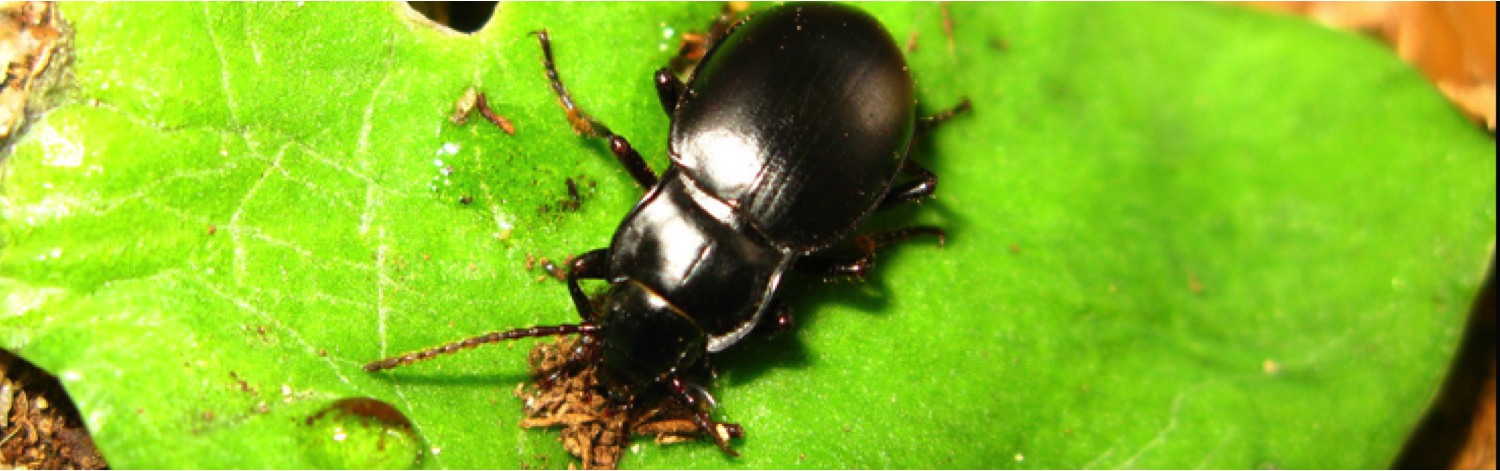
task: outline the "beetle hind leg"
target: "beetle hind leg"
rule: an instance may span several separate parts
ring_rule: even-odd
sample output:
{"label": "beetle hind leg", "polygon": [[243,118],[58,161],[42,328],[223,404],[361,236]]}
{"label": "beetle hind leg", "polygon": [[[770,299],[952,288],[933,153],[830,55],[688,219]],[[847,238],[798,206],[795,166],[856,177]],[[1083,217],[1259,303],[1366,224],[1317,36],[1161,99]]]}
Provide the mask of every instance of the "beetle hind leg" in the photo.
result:
{"label": "beetle hind leg", "polygon": [[951,108],[938,113],[932,116],[922,117],[917,118],[915,134],[919,136],[929,133],[939,125],[958,115],[969,111],[973,108],[968,98],[963,98],[960,103]]}
{"label": "beetle hind leg", "polygon": [[656,184],[658,177],[645,162],[643,158],[624,137],[615,134],[608,127],[578,106],[562,81],[555,65],[551,48],[550,35],[543,29],[530,33],[537,36],[543,51],[543,64],[551,87],[558,97],[559,104],[565,111],[570,124],[578,135],[606,139],[611,151],[638,183],[647,188],[651,188]]}

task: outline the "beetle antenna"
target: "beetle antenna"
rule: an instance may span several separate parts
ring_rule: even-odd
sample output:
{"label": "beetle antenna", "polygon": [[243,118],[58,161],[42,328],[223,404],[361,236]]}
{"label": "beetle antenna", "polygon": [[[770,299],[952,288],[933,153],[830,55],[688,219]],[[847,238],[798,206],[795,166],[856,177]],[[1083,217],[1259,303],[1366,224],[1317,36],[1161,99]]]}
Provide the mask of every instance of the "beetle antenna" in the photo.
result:
{"label": "beetle antenna", "polygon": [[532,337],[578,334],[589,334],[598,330],[599,325],[586,323],[575,325],[543,326],[499,332],[494,332],[432,348],[372,362],[363,367],[364,371],[374,372],[397,367],[489,343]]}

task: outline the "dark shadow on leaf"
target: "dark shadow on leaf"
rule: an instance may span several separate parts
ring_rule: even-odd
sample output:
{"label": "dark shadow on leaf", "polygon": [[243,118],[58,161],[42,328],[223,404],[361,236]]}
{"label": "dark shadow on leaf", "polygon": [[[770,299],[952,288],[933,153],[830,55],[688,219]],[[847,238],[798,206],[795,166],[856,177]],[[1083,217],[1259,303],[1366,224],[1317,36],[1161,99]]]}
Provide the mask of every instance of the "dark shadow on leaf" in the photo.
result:
{"label": "dark shadow on leaf", "polygon": [[[862,280],[842,280],[826,281],[817,276],[789,272],[778,293],[778,299],[791,309],[794,323],[791,331],[775,336],[752,336],[714,359],[721,372],[732,372],[730,385],[750,384],[766,372],[776,368],[802,369],[815,364],[797,333],[816,324],[820,312],[830,305],[843,305],[870,316],[896,315],[889,311],[891,297],[900,295],[900,287],[892,287],[886,281],[881,260],[893,260],[898,253],[913,252],[902,257],[939,257],[943,255],[935,241],[923,239],[910,241],[882,248],[877,253],[876,264],[871,274]],[[872,215],[871,220],[862,226],[860,232],[889,230],[912,225],[914,211],[931,210],[943,206],[938,204],[910,204]],[[840,245],[829,249],[829,253],[856,255],[853,249]],[[953,230],[948,230],[948,237],[953,237]],[[957,217],[942,218],[951,221]],[[860,335],[858,331],[847,335]]]}
{"label": "dark shadow on leaf", "polygon": [[[945,256],[934,241],[923,238],[887,246],[877,251],[876,262],[871,274],[863,280],[841,280],[826,282],[819,277],[792,272],[787,275],[778,293],[778,299],[791,309],[794,322],[792,330],[774,337],[752,336],[714,359],[721,372],[732,372],[730,386],[754,383],[760,376],[774,368],[806,368],[814,363],[796,333],[815,324],[820,306],[832,304],[850,306],[859,311],[871,315],[887,315],[891,297],[900,295],[900,289],[888,286],[882,273],[889,265],[880,262],[895,259],[897,255],[913,251],[901,256],[924,258]],[[935,225],[944,229],[949,241],[964,234],[963,218],[945,204],[941,204],[943,160],[936,152],[933,135],[929,134],[913,143],[909,156],[939,175],[939,184],[936,196],[919,203],[909,203],[871,214],[856,233],[866,233],[892,230],[919,224]],[[836,255],[857,256],[858,252],[849,247],[845,242],[823,252]],[[972,117],[961,115],[933,131],[939,133]],[[909,176],[900,175],[896,181],[900,182]],[[936,223],[918,223],[919,219]]]}

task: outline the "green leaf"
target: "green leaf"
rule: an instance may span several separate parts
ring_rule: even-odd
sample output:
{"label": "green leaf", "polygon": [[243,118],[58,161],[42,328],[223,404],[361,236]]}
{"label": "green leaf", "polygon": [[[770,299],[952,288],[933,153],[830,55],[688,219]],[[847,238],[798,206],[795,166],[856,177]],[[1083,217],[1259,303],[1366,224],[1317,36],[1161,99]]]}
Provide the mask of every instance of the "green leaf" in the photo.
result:
{"label": "green leaf", "polygon": [[[1369,468],[1386,466],[1437,387],[1496,234],[1494,141],[1463,120],[1423,79],[1373,40],[1221,4],[1036,5],[956,3],[950,47],[940,4],[868,4],[901,43],[916,38],[910,62],[926,114],[971,97],[975,109],[929,135],[913,155],[942,176],[937,198],[873,217],[869,229],[936,223],[950,230],[946,247],[918,241],[882,252],[877,272],[863,283],[829,284],[794,276],[781,293],[798,316],[794,334],[738,344],[721,359],[717,417],[746,425],[737,460],[706,444],[633,444],[622,464],[634,468],[1228,467]],[[562,284],[522,267],[528,254],[559,259],[604,245],[641,191],[598,142],[573,136],[546,83],[532,29],[552,31],[560,70],[578,101],[663,169],[667,123],[649,76],[672,57],[683,32],[704,28],[718,4],[538,4],[502,4],[488,28],[472,36],[439,31],[395,4],[62,4],[76,32],[71,88],[10,150],[0,185],[0,345],[59,375],[114,468],[401,467],[407,455],[329,441],[329,428],[306,421],[340,398],[373,397],[395,406],[414,423],[425,468],[563,467],[570,462],[551,431],[522,429],[513,387],[525,379],[526,341],[474,350],[378,375],[361,371],[364,362],[489,331],[577,320]],[[461,127],[445,119],[465,89],[477,86],[518,129],[512,137],[476,117]],[[562,212],[567,177],[582,182],[582,209]]]}

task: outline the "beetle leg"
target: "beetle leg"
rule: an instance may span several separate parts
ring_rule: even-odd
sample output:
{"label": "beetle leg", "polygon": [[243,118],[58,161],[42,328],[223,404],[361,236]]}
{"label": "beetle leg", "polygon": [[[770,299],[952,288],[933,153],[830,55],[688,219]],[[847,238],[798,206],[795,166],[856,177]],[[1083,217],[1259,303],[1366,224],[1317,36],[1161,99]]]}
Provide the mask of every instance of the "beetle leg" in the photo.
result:
{"label": "beetle leg", "polygon": [[[770,322],[763,322],[757,325],[754,331],[756,333],[771,336],[779,335],[789,330],[793,327],[794,323],[791,310],[777,300],[772,309],[772,318]],[[803,259],[798,261],[797,269],[804,269],[801,264]]]}
{"label": "beetle leg", "polygon": [[[886,209],[892,206],[903,202],[920,200],[934,193],[937,185],[937,176],[931,171],[912,160],[908,158],[902,167],[902,171],[916,175],[918,179],[892,188],[878,206],[877,209]],[[932,116],[917,118],[915,136],[922,136],[931,131],[939,125],[962,113],[968,112],[972,106],[969,98],[964,98],[958,105]]]}
{"label": "beetle leg", "polygon": [[716,367],[714,357],[713,355],[705,355],[700,362],[703,371],[711,381],[719,378],[718,368]]}
{"label": "beetle leg", "polygon": [[702,432],[710,436],[722,451],[734,457],[739,457],[738,453],[729,448],[728,443],[729,438],[738,438],[743,435],[743,429],[736,424],[714,422],[703,407],[699,405],[699,401],[689,390],[689,386],[680,378],[673,376],[668,383],[672,393],[693,412],[693,421]]}
{"label": "beetle leg", "polygon": [[814,254],[799,258],[793,267],[799,272],[831,278],[862,278],[873,265],[873,256],[869,254],[856,258],[837,257],[820,254]]}
{"label": "beetle leg", "polygon": [[[946,232],[941,228],[929,226],[914,226],[891,231],[857,235],[851,239],[853,243],[864,255],[857,258],[844,258],[818,254],[809,255],[798,259],[794,266],[798,271],[833,278],[841,278],[848,277],[863,278],[874,265],[875,251],[880,247],[906,241],[918,236],[936,236],[940,246],[946,241]],[[782,322],[778,316],[777,322]]]}
{"label": "beetle leg", "polygon": [[576,308],[585,323],[597,323],[597,316],[588,297],[584,294],[578,283],[578,279],[605,279],[608,275],[608,249],[597,249],[586,253],[574,259],[567,275],[566,279],[571,296]]}
{"label": "beetle leg", "polygon": [[641,156],[624,137],[618,136],[600,121],[589,114],[576,104],[563,83],[555,66],[548,32],[544,29],[530,33],[537,36],[543,51],[543,65],[552,88],[557,95],[560,106],[565,110],[568,120],[576,133],[590,137],[603,138],[607,140],[611,151],[638,183],[647,188],[654,187],[658,178]]}
{"label": "beetle leg", "polygon": [[728,35],[743,19],[736,20],[740,13],[748,7],[743,2],[726,2],[720,13],[710,24],[707,32],[702,33],[689,31],[683,34],[678,54],[670,62],[670,69],[678,74],[686,76],[690,73],[719,40]]}
{"label": "beetle leg", "polygon": [[717,399],[705,388],[695,382],[684,381],[683,384],[691,395],[692,394],[701,401],[705,410],[714,410],[719,407]]}
{"label": "beetle leg", "polygon": [[932,116],[918,118],[916,122],[916,128],[915,132],[918,136],[926,134],[939,125],[959,114],[970,111],[972,106],[969,98],[964,98],[959,104],[949,109]]}
{"label": "beetle leg", "polygon": [[881,247],[891,245],[909,240],[919,236],[936,236],[940,247],[946,242],[946,233],[942,228],[931,226],[912,226],[896,230],[857,235],[852,238],[854,244],[869,256],[873,256],[875,250]]}
{"label": "beetle leg", "polygon": [[937,185],[937,176],[933,172],[908,158],[903,166],[902,171],[916,175],[918,179],[894,187],[889,191],[877,206],[877,210],[883,210],[900,203],[912,201],[917,201],[934,193]]}
{"label": "beetle leg", "polygon": [[543,64],[551,87],[558,96],[559,103],[566,111],[568,120],[578,134],[594,137],[606,137],[614,134],[609,128],[576,105],[573,99],[563,83],[555,66],[550,43],[550,34],[543,29],[529,33],[537,36],[543,51]]}
{"label": "beetle leg", "polygon": [[611,134],[608,138],[611,151],[636,181],[645,188],[650,189],[656,185],[658,177],[645,162],[641,156],[629,143],[624,137]]}
{"label": "beetle leg", "polygon": [[672,73],[669,68],[662,68],[655,72],[654,79],[659,100],[665,111],[669,116],[674,113],[685,86],[685,84]]}

